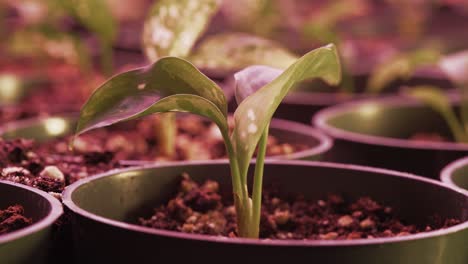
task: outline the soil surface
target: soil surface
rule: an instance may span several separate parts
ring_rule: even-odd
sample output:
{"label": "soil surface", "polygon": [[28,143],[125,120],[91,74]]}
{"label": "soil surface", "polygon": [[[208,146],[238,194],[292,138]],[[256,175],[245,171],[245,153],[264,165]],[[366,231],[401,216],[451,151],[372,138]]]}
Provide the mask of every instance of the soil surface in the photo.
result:
{"label": "soil surface", "polygon": [[[194,116],[189,115],[178,119],[178,131],[175,156],[171,158],[158,154],[158,142],[155,135],[155,127],[158,121],[153,119],[130,123],[125,123],[120,126],[96,130],[82,135],[75,142],[75,148],[72,152],[68,147],[72,136],[46,142],[37,142],[33,140],[18,139],[14,140],[0,140],[0,179],[8,180],[36,187],[47,192],[60,193],[64,187],[80,179],[88,176],[131,165],[121,161],[125,160],[140,161],[157,161],[161,162],[173,160],[200,160],[217,159],[227,157],[224,144],[217,128],[213,123]],[[283,143],[273,136],[270,136],[268,141],[267,156],[284,155],[307,149],[309,145]]]}
{"label": "soil surface", "polygon": [[24,214],[24,208],[20,205],[14,205],[0,211],[0,235],[1,235],[17,230],[21,229],[28,226],[32,224],[32,218],[27,218]]}
{"label": "soil surface", "polygon": [[[181,160],[204,160],[226,158],[227,155],[222,137],[217,126],[213,123],[207,120],[194,115],[185,115],[177,119],[177,126],[176,151],[174,157],[167,157],[158,152],[159,144],[156,132],[159,125],[159,116],[156,115],[135,123],[122,124],[119,126],[113,126],[108,129],[101,129],[82,134],[75,143],[75,148],[80,151],[113,152],[117,160],[137,160],[154,161]],[[267,156],[282,155],[290,154],[310,148],[310,143],[298,144],[291,144],[286,142],[282,142],[271,134],[268,139]],[[59,153],[65,151],[65,146],[62,139],[43,146]]]}
{"label": "soil surface", "polygon": [[96,86],[104,81],[104,77],[95,71],[84,73],[75,66],[58,60],[43,60],[38,62],[33,59],[21,59],[17,58],[13,59],[7,57],[5,62],[0,63],[0,74],[11,74],[17,76],[25,82],[30,83],[24,97],[17,102],[13,102],[0,106],[0,123],[49,114],[72,112],[77,112]]}
{"label": "soil surface", "polygon": [[72,152],[60,153],[46,152],[40,147],[40,143],[30,140],[21,139],[11,140],[4,140],[0,139],[0,179],[28,185],[57,195],[62,192],[63,188],[79,179],[95,174],[121,167],[112,152]]}
{"label": "soil surface", "polygon": [[[260,238],[271,239],[283,239],[344,240],[402,236],[448,227],[460,223],[456,219],[437,220],[433,219],[431,224],[420,226],[406,222],[397,215],[392,207],[386,206],[368,197],[361,197],[356,200],[346,200],[343,196],[332,194],[322,200],[314,201],[307,201],[299,195],[294,197],[282,197],[275,188],[267,188],[263,194],[260,233]],[[188,175],[183,175],[177,194],[165,204],[155,209],[151,216],[139,218],[139,224],[148,227],[191,233],[221,236],[236,237],[236,213],[231,199],[222,196],[219,192],[217,181],[207,181],[200,185],[191,180]]]}

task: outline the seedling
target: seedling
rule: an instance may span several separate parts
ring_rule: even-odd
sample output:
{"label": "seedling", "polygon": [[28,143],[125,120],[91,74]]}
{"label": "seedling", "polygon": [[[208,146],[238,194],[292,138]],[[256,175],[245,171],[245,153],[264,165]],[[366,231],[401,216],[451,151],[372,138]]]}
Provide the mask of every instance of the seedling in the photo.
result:
{"label": "seedling", "polygon": [[435,65],[440,60],[441,56],[440,52],[434,48],[426,48],[413,51],[405,52],[400,52],[388,58],[376,66],[369,76],[369,80],[367,86],[367,93],[378,94],[391,82],[398,79],[407,80],[412,77],[415,71],[422,66]]}
{"label": "seedling", "polygon": [[[143,32],[143,49],[146,56],[152,63],[166,56],[177,56],[187,59],[212,75],[225,76],[252,64],[262,64],[285,68],[292,64],[298,57],[288,51],[272,41],[241,33],[225,33],[212,36],[201,42],[198,49],[193,50],[194,45],[207,28],[212,18],[219,9],[221,1],[215,0],[184,0],[175,2],[170,0],[164,0],[156,2],[145,21]],[[169,158],[173,158],[175,154],[177,126],[174,113],[165,113],[157,122],[156,134],[159,144],[159,153]]]}
{"label": "seedling", "polygon": [[440,88],[432,86],[426,86],[414,87],[409,90],[408,94],[413,97],[422,101],[443,117],[450,129],[455,140],[461,143],[468,143],[468,80],[467,76],[468,70],[468,52],[467,51],[447,56],[440,60],[439,65],[441,69],[445,72],[449,79],[459,87],[460,91],[460,103],[459,112],[458,116],[452,106],[449,96],[443,91]]}
{"label": "seedling", "polygon": [[[63,20],[67,17],[73,17],[78,21],[98,38],[100,43],[101,57],[101,63],[103,71],[109,75],[112,71],[112,44],[116,35],[117,27],[108,7],[104,0],[94,0],[64,1],[58,0],[36,1],[32,0],[24,3],[14,3],[17,5],[29,5],[23,9],[35,11],[40,14],[29,14],[32,17],[37,17],[33,21],[27,22],[27,26],[19,30],[15,31],[9,44],[10,52],[22,55],[45,57],[43,56],[58,57],[72,63],[78,64],[84,71],[90,68],[91,60],[88,48],[84,42],[77,34],[64,31],[63,26]],[[94,10],[99,10],[99,16],[94,15]],[[29,19],[27,13],[24,19]],[[35,42],[35,46],[30,44]]]}
{"label": "seedling", "polygon": [[[339,83],[341,75],[341,69],[336,47],[332,44],[314,50],[306,54],[295,62],[270,83],[246,87],[240,81],[236,92],[239,105],[234,114],[234,126],[232,134],[229,130],[227,118],[227,101],[222,89],[189,62],[176,57],[161,58],[152,65],[120,74],[110,79],[95,91],[82,108],[77,128],[77,135],[89,130],[143,117],[154,113],[177,112],[187,112],[206,117],[216,123],[222,134],[230,163],[234,199],[237,215],[238,234],[242,237],[257,238],[259,234],[260,211],[264,162],[269,124],[275,111],[283,99],[295,84],[307,79],[320,78],[333,86]],[[252,196],[249,195],[247,180],[249,165],[258,145],[252,192]],[[245,76],[242,71],[236,76]]]}

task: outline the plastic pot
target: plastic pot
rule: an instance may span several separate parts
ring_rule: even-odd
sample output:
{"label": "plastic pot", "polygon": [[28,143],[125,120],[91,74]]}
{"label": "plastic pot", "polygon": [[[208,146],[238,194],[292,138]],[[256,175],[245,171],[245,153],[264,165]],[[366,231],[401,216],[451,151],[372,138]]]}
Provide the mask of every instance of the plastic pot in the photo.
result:
{"label": "plastic pot", "polygon": [[[273,156],[268,159],[298,159],[315,160],[320,158],[322,154],[328,151],[332,146],[332,142],[330,138],[318,130],[303,124],[285,120],[273,119],[270,126],[270,134],[276,136],[281,142],[309,144],[310,148],[287,155]],[[71,114],[61,116],[42,118],[35,118],[8,123],[0,127],[0,136],[6,139],[19,138],[23,138],[34,139],[40,142],[49,140],[54,138],[66,136],[73,133],[76,125],[76,115]],[[122,161],[122,164],[129,165],[142,165],[154,162],[151,161]]]}
{"label": "plastic pot", "polygon": [[21,263],[49,263],[47,259],[52,246],[52,225],[63,213],[62,205],[58,200],[44,192],[24,185],[4,181],[0,181],[0,208],[4,209],[12,205],[18,204],[24,207],[26,217],[32,218],[33,224],[27,227],[0,236],[0,263],[10,264]]}
{"label": "plastic pot", "polygon": [[465,155],[468,150],[468,144],[461,144],[453,142],[439,142],[410,140],[409,138],[418,133],[436,133],[451,140],[451,134],[446,123],[440,115],[421,103],[404,97],[389,97],[377,100],[367,100],[330,107],[319,112],[314,116],[312,123],[334,139],[334,147],[324,158],[328,161],[342,162],[386,168],[413,173],[431,178],[438,179],[441,169],[450,162]]}
{"label": "plastic pot", "polygon": [[455,161],[451,163],[444,168],[441,173],[441,178],[442,182],[446,183],[454,188],[459,190],[468,194],[468,156],[463,158]]}
{"label": "plastic pot", "polygon": [[[306,91],[295,91],[289,94],[283,101],[275,113],[275,117],[308,124],[310,123],[310,118],[317,112],[322,109],[339,104],[358,100],[376,98],[374,96],[364,93],[364,89],[367,85],[368,75],[362,74],[354,77],[354,84],[356,91],[352,94],[337,93],[335,88],[325,86],[323,83],[313,82],[310,85],[312,89],[318,92]],[[422,74],[405,82],[400,80],[392,82],[388,87],[383,90],[384,94],[397,93],[403,85],[433,85],[444,88],[453,88],[452,84],[440,74],[428,75]]]}
{"label": "plastic pot", "polygon": [[151,213],[152,209],[168,199],[174,192],[182,173],[187,172],[195,180],[201,182],[207,179],[217,180],[220,184],[221,192],[230,190],[229,165],[224,161],[207,163],[182,163],[170,165],[135,168],[108,173],[81,180],[67,187],[63,194],[64,203],[73,214],[73,231],[78,263],[141,263],[219,263],[227,260],[231,263],[301,263],[308,260],[318,263],[346,263],[417,264],[437,263],[466,264],[468,260],[468,197],[436,181],[393,171],[342,164],[296,161],[278,161],[266,163],[264,184],[277,184],[285,194],[300,193],[307,199],[319,199],[330,193],[339,193],[350,198],[369,196],[394,208],[402,218],[417,224],[425,224],[432,215],[460,218],[464,223],[446,229],[400,237],[352,240],[326,241],[261,240],[205,236],[153,229],[132,224],[140,216]]}

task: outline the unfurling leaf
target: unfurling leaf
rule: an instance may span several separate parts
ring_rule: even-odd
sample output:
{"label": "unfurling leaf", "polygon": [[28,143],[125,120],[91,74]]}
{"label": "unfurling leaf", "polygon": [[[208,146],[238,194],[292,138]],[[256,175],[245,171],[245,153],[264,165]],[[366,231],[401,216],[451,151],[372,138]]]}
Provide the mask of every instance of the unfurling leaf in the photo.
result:
{"label": "unfurling leaf", "polygon": [[314,50],[306,54],[289,67],[278,77],[268,84],[258,90],[258,91],[244,99],[235,112],[234,116],[235,122],[235,126],[232,137],[239,164],[241,175],[245,175],[257,144],[263,132],[270,121],[275,111],[283,99],[295,84],[304,80],[315,78],[320,78],[331,85],[337,85],[341,78],[341,68],[338,54],[335,46],[332,44]]}
{"label": "unfurling leaf", "polygon": [[468,85],[468,50],[464,51],[449,55],[442,58],[439,63],[439,66],[442,70],[448,77],[451,81],[458,85],[463,86]]}
{"label": "unfurling leaf", "polygon": [[284,70],[279,69],[261,65],[255,65],[245,68],[245,69],[234,74],[235,86],[235,95],[237,103],[240,104],[245,98],[254,93],[259,89],[272,81],[280,75]]}
{"label": "unfurling leaf", "polygon": [[201,43],[199,47],[189,58],[197,67],[214,75],[224,76],[252,65],[264,65],[282,69],[287,68],[299,58],[274,41],[243,33],[226,33],[212,36]]}
{"label": "unfurling leaf", "polygon": [[420,100],[442,116],[447,123],[451,130],[457,142],[468,142],[468,135],[465,131],[463,127],[457,117],[453,109],[449,99],[445,93],[440,89],[436,87],[430,86],[416,86],[418,87],[413,87],[407,91],[407,94],[414,98]]}
{"label": "unfurling leaf", "polygon": [[154,5],[145,21],[143,32],[143,48],[147,57],[153,62],[164,56],[170,56],[187,57],[191,51],[193,46],[197,40],[205,30],[212,17],[217,11],[221,2],[220,0],[180,0],[176,1],[168,0],[161,0]]}
{"label": "unfurling leaf", "polygon": [[[96,90],[81,109],[77,130],[78,134],[96,128],[106,126],[141,115],[148,111],[177,111],[190,111],[188,97],[173,97],[162,102],[172,103],[170,108],[162,108],[167,106],[155,104],[164,99],[174,95],[191,95],[198,96],[195,100],[200,101],[198,97],[203,98],[217,108],[223,116],[227,116],[227,103],[223,91],[211,80],[200,72],[191,64],[185,60],[173,57],[165,57],[150,66],[126,72],[113,77]],[[206,114],[215,111],[207,110]],[[195,107],[193,111],[201,111]]]}

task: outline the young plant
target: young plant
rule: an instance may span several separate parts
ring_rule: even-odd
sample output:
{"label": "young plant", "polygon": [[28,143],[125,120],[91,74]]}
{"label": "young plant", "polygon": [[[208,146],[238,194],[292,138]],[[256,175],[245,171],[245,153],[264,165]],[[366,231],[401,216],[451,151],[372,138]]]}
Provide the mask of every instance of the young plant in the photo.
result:
{"label": "young plant", "polygon": [[[233,33],[225,33],[212,36],[201,42],[199,48],[193,52],[194,45],[207,28],[212,18],[220,8],[221,0],[184,0],[180,1],[162,0],[154,5],[145,21],[143,32],[143,49],[146,56],[152,63],[166,56],[178,56],[189,60],[199,67],[213,75],[219,75],[224,77],[228,74],[253,64],[265,64],[285,68],[293,63],[298,57],[290,53],[272,41],[245,34]],[[174,113],[165,113],[156,123],[156,134],[159,144],[159,153],[172,159],[175,155],[177,126]]]}
{"label": "young plant", "polygon": [[426,48],[408,52],[401,52],[394,55],[376,66],[369,76],[369,80],[366,88],[368,93],[377,94],[381,92],[388,84],[397,79],[408,80],[419,67],[431,65],[435,65],[440,60],[441,56],[440,52],[436,49],[432,48]]}
{"label": "young plant", "polygon": [[113,72],[113,58],[112,45],[117,35],[117,23],[114,18],[107,2],[103,0],[69,0],[65,1],[61,0],[49,0],[53,5],[65,11],[65,13],[75,18],[85,27],[97,37],[99,42],[101,55],[101,66],[104,73],[108,75]]}
{"label": "young plant", "polygon": [[452,82],[458,86],[460,90],[459,92],[460,96],[459,115],[457,115],[452,106],[449,96],[443,91],[440,88],[432,86],[422,86],[410,88],[407,93],[412,97],[420,100],[442,116],[449,127],[455,140],[461,143],[468,143],[468,70],[468,51],[458,53],[443,57],[439,62],[439,66]]}
{"label": "young plant", "polygon": [[[226,147],[230,163],[234,201],[237,214],[238,235],[242,237],[257,238],[259,234],[259,229],[263,171],[269,124],[275,111],[285,96],[296,83],[310,78],[320,78],[333,85],[339,84],[341,74],[340,62],[334,45],[328,45],[312,51],[300,58],[272,81],[264,85],[260,82],[255,86],[244,87],[242,80],[237,87],[237,97],[239,105],[234,114],[234,129],[230,134],[227,118],[227,103],[223,91],[214,82],[204,75],[190,63],[182,59],[174,57],[161,58],[152,65],[120,74],[110,79],[95,91],[82,108],[77,128],[77,134],[101,127],[146,116],[154,113],[177,112],[188,112],[209,118],[219,127]],[[254,179],[251,197],[248,190],[247,179],[250,162],[258,145],[258,150],[254,174]],[[241,79],[245,72],[241,72],[236,75]]]}
{"label": "young plant", "polygon": [[[77,64],[85,71],[90,69],[91,60],[89,49],[83,40],[76,34],[63,27],[63,21],[69,17],[74,18],[91,32],[98,38],[101,45],[101,65],[104,73],[110,74],[112,71],[112,43],[115,39],[117,26],[104,0],[86,0],[74,1],[49,0],[43,1],[32,0],[15,4],[19,10],[24,10],[25,27],[17,30],[13,34],[8,46],[11,53],[20,55],[44,57],[57,57],[63,59],[69,63]],[[94,10],[99,10],[99,16],[94,14]]]}
{"label": "young plant", "polygon": [[[163,0],[157,2],[151,9],[147,18],[146,18],[143,30],[143,49],[146,56],[151,62],[155,62],[161,58],[167,56],[176,56],[186,58],[190,53],[196,41],[204,33],[211,18],[219,8],[220,1],[214,0],[184,0],[175,2],[170,0]],[[177,127],[175,113],[165,113],[154,123],[156,124],[155,133],[159,143],[159,154],[169,158],[174,158],[176,150],[176,141]]]}

